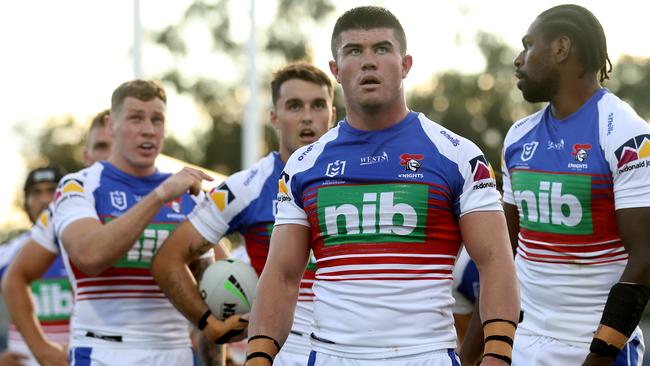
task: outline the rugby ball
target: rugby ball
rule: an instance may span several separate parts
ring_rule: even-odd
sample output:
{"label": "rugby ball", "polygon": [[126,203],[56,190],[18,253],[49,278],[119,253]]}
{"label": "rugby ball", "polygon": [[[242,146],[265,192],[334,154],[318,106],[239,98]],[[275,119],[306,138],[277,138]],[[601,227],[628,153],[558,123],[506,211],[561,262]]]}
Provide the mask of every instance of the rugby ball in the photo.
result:
{"label": "rugby ball", "polygon": [[207,267],[199,283],[199,289],[201,296],[214,316],[221,320],[235,314],[244,314],[250,312],[255,296],[255,291],[258,279],[255,270],[249,265],[241,261],[233,259],[217,260]]}

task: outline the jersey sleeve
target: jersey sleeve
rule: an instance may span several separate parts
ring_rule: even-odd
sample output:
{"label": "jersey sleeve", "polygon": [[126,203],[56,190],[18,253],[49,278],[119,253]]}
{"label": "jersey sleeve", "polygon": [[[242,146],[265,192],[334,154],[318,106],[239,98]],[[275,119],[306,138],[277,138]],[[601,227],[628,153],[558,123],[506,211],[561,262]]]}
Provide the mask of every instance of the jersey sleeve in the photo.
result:
{"label": "jersey sleeve", "polygon": [[242,223],[238,221],[242,213],[246,211],[252,202],[259,197],[266,181],[273,172],[272,159],[266,158],[255,164],[252,168],[235,173],[218,186],[212,189],[197,205],[188,218],[192,224],[203,237],[210,242],[215,244],[225,235],[238,229]]}
{"label": "jersey sleeve", "polygon": [[512,184],[510,174],[507,165],[505,161],[505,147],[501,154],[501,164],[502,182],[503,198],[503,202],[512,205],[516,205],[512,189]]}
{"label": "jersey sleeve", "polygon": [[650,126],[643,120],[625,103],[617,99],[621,106],[609,110],[605,104],[606,113],[601,113],[601,118],[607,119],[600,122],[601,128],[601,138],[603,150],[613,178],[615,205],[616,209],[643,207],[650,207],[650,156]]}
{"label": "jersey sleeve", "polygon": [[294,194],[294,192],[302,191],[296,176],[291,174],[291,172],[286,169],[282,173],[278,183],[278,207],[276,216],[275,225],[290,224],[296,224],[310,227],[303,205],[300,195]]}
{"label": "jersey sleeve", "polygon": [[[91,218],[99,220],[95,206],[95,200],[92,192],[97,188],[98,177],[90,176],[88,169],[81,172],[68,175],[63,178],[60,182],[55,193],[54,200],[53,222],[56,236],[60,237],[69,224],[83,218]],[[93,167],[101,167],[101,165],[93,165]]]}
{"label": "jersey sleeve", "polygon": [[58,255],[60,253],[59,248],[56,244],[56,238],[52,221],[52,207],[48,207],[42,211],[35,224],[30,231],[31,238],[39,245],[50,252]]}
{"label": "jersey sleeve", "polygon": [[470,212],[479,211],[502,211],[502,207],[500,199],[500,195],[496,188],[496,184],[495,175],[491,165],[477,146],[468,141],[468,145],[460,156],[458,163],[459,169],[464,182],[460,196],[460,216]]}

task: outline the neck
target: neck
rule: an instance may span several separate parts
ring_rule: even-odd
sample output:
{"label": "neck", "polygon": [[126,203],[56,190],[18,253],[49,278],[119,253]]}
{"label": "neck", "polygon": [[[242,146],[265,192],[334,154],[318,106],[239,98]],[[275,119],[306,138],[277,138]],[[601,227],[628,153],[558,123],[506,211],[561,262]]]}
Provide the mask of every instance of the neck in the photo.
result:
{"label": "neck", "polygon": [[577,78],[570,80],[559,86],[558,91],[552,98],[550,102],[552,110],[553,116],[557,119],[561,120],[566,118],[572,114],[585,104],[601,87],[594,74],[592,75],[585,75],[581,78]]}
{"label": "neck", "polygon": [[119,170],[123,172],[132,176],[139,177],[143,177],[151,175],[155,173],[156,169],[155,165],[137,166],[122,158],[114,155],[109,157],[108,162],[115,166]]}
{"label": "neck", "polygon": [[282,141],[280,141],[279,153],[281,161],[286,165],[287,162],[292,153],[289,150],[289,149],[282,145]]}
{"label": "neck", "polygon": [[360,130],[371,131],[384,129],[392,126],[398,123],[405,118],[409,111],[407,107],[403,96],[397,101],[387,105],[376,107],[367,107],[356,104],[346,100],[347,120],[352,127]]}

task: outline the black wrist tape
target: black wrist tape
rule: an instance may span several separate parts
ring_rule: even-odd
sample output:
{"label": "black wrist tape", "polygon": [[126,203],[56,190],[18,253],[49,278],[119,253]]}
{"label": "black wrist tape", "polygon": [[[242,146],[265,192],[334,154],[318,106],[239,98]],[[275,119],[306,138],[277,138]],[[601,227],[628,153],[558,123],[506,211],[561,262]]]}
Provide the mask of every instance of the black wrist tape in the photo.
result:
{"label": "black wrist tape", "polygon": [[605,356],[614,359],[619,355],[620,349],[599,339],[593,339],[590,346],[590,352],[597,354],[601,356]]}
{"label": "black wrist tape", "polygon": [[270,355],[264,352],[254,352],[247,356],[246,360],[246,364],[250,359],[261,357],[262,358],[266,358],[272,366],[273,362],[273,357]]}
{"label": "black wrist tape", "polygon": [[268,339],[272,341],[276,347],[278,352],[280,351],[281,347],[279,343],[273,338],[269,336],[263,335],[256,335],[254,336],[253,336],[248,339],[248,343],[256,339]]}
{"label": "black wrist tape", "polygon": [[490,356],[504,361],[510,365],[512,361],[510,357],[498,354],[492,353],[487,353],[483,355],[483,358],[487,356]]}
{"label": "black wrist tape", "polygon": [[197,327],[200,330],[198,331],[202,331],[204,330],[208,323],[207,322],[208,317],[212,314],[210,310],[208,309],[201,317],[198,322]]}

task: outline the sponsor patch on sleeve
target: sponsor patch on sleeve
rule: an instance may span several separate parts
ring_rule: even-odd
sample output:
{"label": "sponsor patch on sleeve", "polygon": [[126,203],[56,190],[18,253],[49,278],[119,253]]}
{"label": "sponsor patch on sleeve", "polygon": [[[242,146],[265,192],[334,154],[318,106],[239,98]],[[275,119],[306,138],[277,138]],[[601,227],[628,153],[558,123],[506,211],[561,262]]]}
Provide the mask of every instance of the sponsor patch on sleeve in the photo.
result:
{"label": "sponsor patch on sleeve", "polygon": [[487,160],[483,155],[479,155],[469,161],[471,167],[473,182],[475,182],[473,189],[481,189],[490,187],[494,188],[496,187],[495,178],[495,174],[490,164]]}
{"label": "sponsor patch on sleeve", "polygon": [[219,210],[223,212],[226,208],[235,198],[235,196],[225,182],[210,190],[209,196],[212,201]]}

